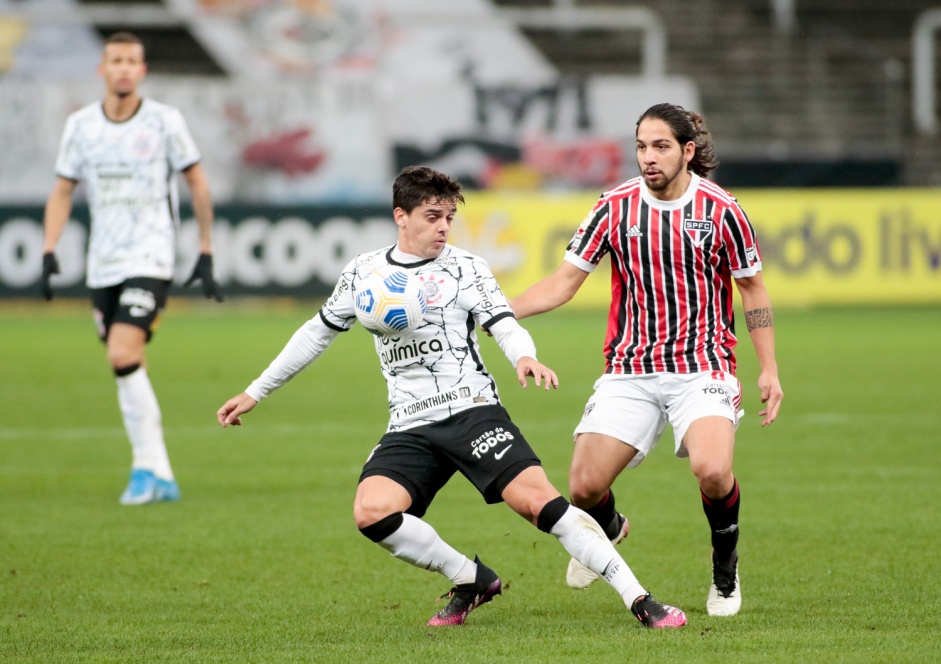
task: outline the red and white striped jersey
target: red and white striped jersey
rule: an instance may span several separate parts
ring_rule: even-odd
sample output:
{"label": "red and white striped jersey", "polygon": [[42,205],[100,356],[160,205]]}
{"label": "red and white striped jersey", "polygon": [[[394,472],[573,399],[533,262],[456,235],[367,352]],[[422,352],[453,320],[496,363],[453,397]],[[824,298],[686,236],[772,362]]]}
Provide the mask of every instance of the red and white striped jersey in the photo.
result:
{"label": "red and white striped jersey", "polygon": [[732,278],[750,277],[761,270],[761,257],[754,228],[732,195],[713,183],[693,174],[685,195],[675,201],[661,201],[652,196],[640,176],[604,193],[579,227],[566,250],[565,259],[586,272],[592,272],[605,254],[610,254],[612,263],[612,295],[605,342],[606,374],[692,373],[715,370],[735,373]]}

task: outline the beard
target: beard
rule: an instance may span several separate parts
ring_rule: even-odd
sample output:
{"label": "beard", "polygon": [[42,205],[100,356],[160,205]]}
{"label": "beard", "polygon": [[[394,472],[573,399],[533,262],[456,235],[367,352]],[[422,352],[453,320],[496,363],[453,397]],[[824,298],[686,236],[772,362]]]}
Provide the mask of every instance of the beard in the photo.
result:
{"label": "beard", "polygon": [[643,177],[645,184],[650,191],[659,192],[667,190],[671,185],[677,179],[681,172],[679,170],[671,176],[669,176],[662,171],[659,173],[660,177],[656,180],[652,180],[645,175]]}
{"label": "beard", "polygon": [[665,179],[653,181],[645,175],[643,177],[645,184],[649,190],[659,192],[665,190],[669,185],[672,181],[672,179]]}
{"label": "beard", "polygon": [[667,190],[680,176],[684,172],[685,162],[676,165],[676,169],[671,172],[667,170],[662,169],[658,172],[656,180],[651,180],[644,172],[642,166],[640,169],[645,184],[650,191],[657,192],[661,192]]}

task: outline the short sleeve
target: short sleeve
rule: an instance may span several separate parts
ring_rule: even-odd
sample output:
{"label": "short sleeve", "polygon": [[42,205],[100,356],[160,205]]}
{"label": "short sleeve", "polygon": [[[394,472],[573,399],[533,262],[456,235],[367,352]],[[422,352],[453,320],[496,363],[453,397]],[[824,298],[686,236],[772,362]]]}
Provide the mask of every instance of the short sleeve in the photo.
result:
{"label": "short sleeve", "polygon": [[485,260],[479,257],[474,257],[470,264],[470,274],[461,282],[460,304],[470,312],[481,327],[485,330],[498,321],[514,315],[506,297]]}
{"label": "short sleeve", "polygon": [[352,287],[357,262],[353,260],[345,267],[331,295],[322,306],[320,312],[320,317],[327,326],[337,331],[347,331],[354,325],[356,320]]}
{"label": "short sleeve", "polygon": [[181,112],[177,109],[170,107],[166,113],[165,122],[168,158],[173,170],[182,171],[200,161],[201,156]]}
{"label": "short sleeve", "polygon": [[603,197],[596,204],[580,224],[576,230],[566,249],[565,260],[572,263],[584,271],[589,272],[593,271],[610,248],[609,235],[611,226],[610,211],[612,205]]}
{"label": "short sleeve", "polygon": [[72,115],[67,119],[61,140],[55,166],[55,174],[61,177],[76,181],[81,180],[84,160],[79,143],[78,130],[79,124],[76,116]]}
{"label": "short sleeve", "polygon": [[752,276],[761,271],[761,255],[755,230],[743,209],[737,203],[733,201],[723,216],[723,241],[726,246],[730,269],[733,277],[738,278]]}

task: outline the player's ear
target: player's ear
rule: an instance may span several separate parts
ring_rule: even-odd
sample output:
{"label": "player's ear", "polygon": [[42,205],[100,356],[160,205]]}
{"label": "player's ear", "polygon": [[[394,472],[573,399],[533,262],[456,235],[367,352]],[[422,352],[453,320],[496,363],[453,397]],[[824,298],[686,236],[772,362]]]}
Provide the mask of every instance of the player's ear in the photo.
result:
{"label": "player's ear", "polygon": [[393,215],[395,222],[400,228],[404,226],[405,222],[407,221],[408,215],[403,208],[397,207],[393,211]]}

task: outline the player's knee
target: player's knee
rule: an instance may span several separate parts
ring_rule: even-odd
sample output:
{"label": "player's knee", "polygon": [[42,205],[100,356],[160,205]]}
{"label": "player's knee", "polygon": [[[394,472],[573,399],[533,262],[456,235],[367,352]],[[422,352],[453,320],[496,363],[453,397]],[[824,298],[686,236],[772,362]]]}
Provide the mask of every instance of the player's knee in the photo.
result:
{"label": "player's knee", "polygon": [[357,520],[358,528],[363,535],[375,543],[379,543],[386,539],[400,528],[404,520],[402,512],[396,512],[367,525],[360,525]]}
{"label": "player's knee", "polygon": [[542,512],[545,506],[554,500],[560,498],[564,501],[565,499],[560,496],[558,492],[553,489],[551,491],[541,492],[532,492],[523,499],[518,499],[508,504],[514,511],[532,523],[537,525],[537,518]]}
{"label": "player's knee", "polygon": [[393,514],[402,512],[402,509],[397,509],[380,496],[368,495],[357,496],[354,505],[353,512],[356,525],[361,530],[378,522]]}
{"label": "player's knee", "polygon": [[116,372],[135,365],[139,366],[142,361],[141,354],[124,346],[109,346],[107,354],[110,365]]}
{"label": "player's knee", "polygon": [[383,475],[372,474],[360,481],[355,497],[353,508],[354,518],[358,527],[363,528],[395,513],[410,511],[413,501],[410,493],[402,484]]}
{"label": "player's knee", "polygon": [[569,489],[570,499],[573,504],[581,508],[591,507],[597,504],[605,494],[608,488],[590,468],[573,465],[569,475]]}
{"label": "player's knee", "polygon": [[734,482],[731,469],[727,464],[716,462],[708,462],[700,465],[693,470],[702,492],[711,497],[720,497],[726,494]]}
{"label": "player's knee", "polygon": [[501,495],[506,504],[517,513],[535,525],[537,516],[545,505],[560,496],[559,491],[551,484],[542,467],[538,465],[534,465],[527,468],[505,487]]}
{"label": "player's knee", "polygon": [[364,505],[358,501],[354,504],[353,515],[357,528],[361,530],[381,520],[384,515],[377,509],[374,506]]}

